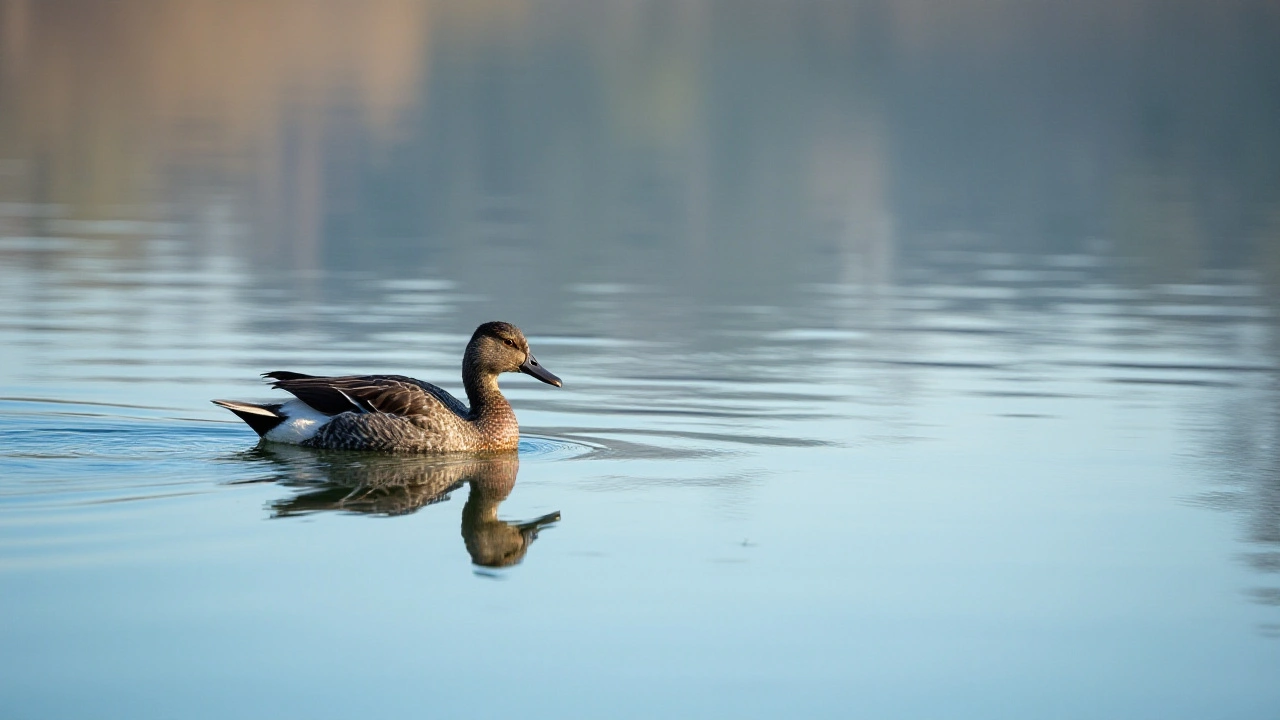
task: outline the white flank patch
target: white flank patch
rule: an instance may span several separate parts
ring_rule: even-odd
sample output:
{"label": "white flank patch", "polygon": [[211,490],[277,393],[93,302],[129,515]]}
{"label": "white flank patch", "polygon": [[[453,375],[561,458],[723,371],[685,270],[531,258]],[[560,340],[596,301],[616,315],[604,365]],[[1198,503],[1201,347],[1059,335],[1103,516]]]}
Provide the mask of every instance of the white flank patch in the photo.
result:
{"label": "white flank patch", "polygon": [[284,422],[267,432],[263,437],[269,441],[293,444],[298,444],[314,436],[320,428],[333,418],[312,408],[301,401],[295,399],[284,404],[277,412],[287,418]]}

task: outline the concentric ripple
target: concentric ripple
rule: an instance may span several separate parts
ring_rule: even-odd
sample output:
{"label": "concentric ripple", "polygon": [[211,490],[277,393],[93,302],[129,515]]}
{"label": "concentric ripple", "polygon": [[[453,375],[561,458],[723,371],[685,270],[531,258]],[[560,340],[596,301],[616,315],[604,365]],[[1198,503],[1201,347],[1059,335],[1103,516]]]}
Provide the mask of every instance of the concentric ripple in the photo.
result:
{"label": "concentric ripple", "polygon": [[536,435],[522,434],[519,444],[519,455],[522,460],[562,460],[580,457],[603,450],[603,446],[553,437]]}

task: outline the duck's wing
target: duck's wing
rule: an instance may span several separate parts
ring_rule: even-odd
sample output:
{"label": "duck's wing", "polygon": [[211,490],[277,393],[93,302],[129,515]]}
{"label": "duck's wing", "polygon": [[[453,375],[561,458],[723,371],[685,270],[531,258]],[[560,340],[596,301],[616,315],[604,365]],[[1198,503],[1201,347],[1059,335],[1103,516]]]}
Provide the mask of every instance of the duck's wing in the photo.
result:
{"label": "duck's wing", "polygon": [[312,408],[327,415],[335,415],[345,412],[367,413],[372,412],[402,416],[434,414],[442,406],[460,417],[468,417],[468,407],[442,388],[406,376],[388,375],[322,377],[284,371],[276,371],[263,375],[274,380],[272,387],[287,391]]}

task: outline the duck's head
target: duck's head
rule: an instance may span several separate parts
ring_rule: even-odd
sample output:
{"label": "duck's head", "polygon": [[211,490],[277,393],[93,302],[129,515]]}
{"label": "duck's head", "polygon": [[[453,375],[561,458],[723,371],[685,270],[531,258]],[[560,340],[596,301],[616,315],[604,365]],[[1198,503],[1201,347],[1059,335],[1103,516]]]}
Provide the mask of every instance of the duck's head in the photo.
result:
{"label": "duck's head", "polygon": [[487,322],[477,328],[468,344],[464,357],[464,364],[480,372],[494,375],[507,372],[518,372],[528,374],[541,381],[559,387],[563,384],[557,376],[543,368],[531,352],[524,334],[514,325],[503,322]]}

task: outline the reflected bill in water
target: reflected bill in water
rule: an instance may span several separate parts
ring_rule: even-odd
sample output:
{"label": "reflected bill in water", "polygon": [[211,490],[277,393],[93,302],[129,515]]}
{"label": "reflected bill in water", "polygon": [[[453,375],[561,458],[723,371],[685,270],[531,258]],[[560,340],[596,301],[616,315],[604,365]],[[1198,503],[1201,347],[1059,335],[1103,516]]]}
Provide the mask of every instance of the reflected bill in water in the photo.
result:
{"label": "reflected bill in water", "polygon": [[515,486],[520,462],[517,453],[468,456],[392,456],[369,453],[330,452],[264,444],[245,454],[247,459],[271,462],[277,473],[269,479],[302,492],[271,504],[276,518],[331,511],[390,516],[408,515],[428,505],[445,502],[456,489],[469,485],[469,495],[462,509],[461,532],[469,555],[476,565],[495,569],[520,564],[539,531],[560,521],[558,510],[527,521],[508,521],[498,518],[499,507]]}

